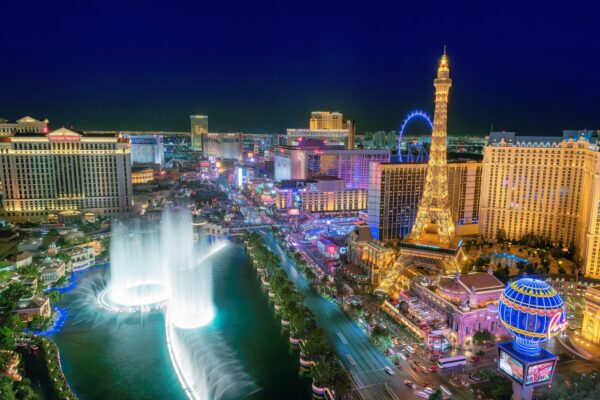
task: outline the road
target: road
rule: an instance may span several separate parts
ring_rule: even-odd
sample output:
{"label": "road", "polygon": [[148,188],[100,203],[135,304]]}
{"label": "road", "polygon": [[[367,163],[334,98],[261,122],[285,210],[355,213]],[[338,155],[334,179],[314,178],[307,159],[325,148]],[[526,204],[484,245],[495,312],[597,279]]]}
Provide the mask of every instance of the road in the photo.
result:
{"label": "road", "polygon": [[[313,313],[317,322],[324,330],[328,339],[336,349],[342,362],[351,374],[355,383],[358,394],[364,399],[403,399],[418,398],[413,390],[402,383],[403,379],[408,379],[412,378],[397,370],[369,340],[366,334],[352,321],[347,317],[338,306],[330,302],[311,290],[306,280],[296,269],[293,262],[280,247],[276,240],[270,232],[263,231],[266,244],[282,259],[281,266],[290,279],[305,296],[305,304]],[[395,376],[388,375],[383,369],[387,366],[397,371]]]}

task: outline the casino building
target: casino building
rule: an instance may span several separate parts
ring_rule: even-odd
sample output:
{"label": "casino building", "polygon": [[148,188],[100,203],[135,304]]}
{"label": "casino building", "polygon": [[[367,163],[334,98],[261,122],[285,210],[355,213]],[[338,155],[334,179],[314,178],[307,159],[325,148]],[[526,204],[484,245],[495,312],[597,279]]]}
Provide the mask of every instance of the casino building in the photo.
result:
{"label": "casino building", "polygon": [[600,279],[600,151],[582,136],[578,138],[516,136],[515,132],[492,132],[484,149],[479,225],[479,233],[488,239],[494,239],[498,229],[504,229],[508,240],[519,240],[523,235],[531,233],[548,238],[554,243],[561,243],[565,246],[572,244],[578,249],[579,256],[584,265],[585,277]]}
{"label": "casino building", "polygon": [[498,316],[498,301],[504,289],[504,284],[494,276],[491,270],[486,273],[478,272],[445,276],[431,282],[427,281],[418,281],[413,284],[413,290],[421,300],[446,316],[446,322],[449,328],[449,335],[452,343],[460,346],[471,343],[474,334],[478,331],[488,331],[494,335],[501,335],[507,333]]}
{"label": "casino building", "polygon": [[112,133],[93,133],[87,134],[67,128],[61,128],[47,134],[40,132],[13,132],[10,136],[0,138],[0,179],[2,183],[3,200],[0,216],[13,221],[42,221],[81,216],[92,213],[100,217],[109,217],[127,214],[132,211],[132,187],[130,145],[129,141]]}

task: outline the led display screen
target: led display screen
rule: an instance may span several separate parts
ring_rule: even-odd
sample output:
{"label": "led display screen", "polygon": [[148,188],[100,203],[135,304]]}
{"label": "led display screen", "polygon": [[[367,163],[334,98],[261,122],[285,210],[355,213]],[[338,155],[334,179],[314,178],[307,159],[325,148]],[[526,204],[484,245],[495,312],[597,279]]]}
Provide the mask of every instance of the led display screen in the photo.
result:
{"label": "led display screen", "polygon": [[540,384],[542,383],[549,382],[552,378],[554,366],[554,361],[548,361],[550,362],[539,363],[541,364],[530,365],[527,370],[527,374],[525,384],[528,385]]}
{"label": "led display screen", "polygon": [[522,362],[518,360],[513,357],[508,353],[500,349],[499,360],[498,366],[501,370],[520,383],[523,383],[524,373],[524,366]]}

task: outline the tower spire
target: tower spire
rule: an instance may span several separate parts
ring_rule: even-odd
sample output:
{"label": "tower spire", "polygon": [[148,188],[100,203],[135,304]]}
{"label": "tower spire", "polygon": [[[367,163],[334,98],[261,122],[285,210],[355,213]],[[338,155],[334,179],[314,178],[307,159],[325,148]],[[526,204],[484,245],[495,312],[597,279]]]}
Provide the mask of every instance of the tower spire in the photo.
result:
{"label": "tower spire", "polygon": [[434,80],[435,94],[435,104],[434,123],[429,160],[424,190],[420,201],[416,218],[410,236],[411,241],[437,244],[444,246],[451,246],[455,233],[455,228],[451,215],[448,193],[447,158],[447,115],[449,91],[452,84],[449,74],[449,65],[444,45],[444,51],[438,67],[437,76]]}

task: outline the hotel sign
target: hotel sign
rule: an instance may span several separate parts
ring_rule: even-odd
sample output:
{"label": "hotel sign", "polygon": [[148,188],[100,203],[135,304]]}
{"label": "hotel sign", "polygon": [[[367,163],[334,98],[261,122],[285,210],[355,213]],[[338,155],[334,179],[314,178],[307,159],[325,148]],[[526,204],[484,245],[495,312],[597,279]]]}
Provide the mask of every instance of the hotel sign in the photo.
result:
{"label": "hotel sign", "polygon": [[70,135],[52,136],[48,135],[47,137],[49,141],[56,142],[79,142],[80,140],[80,136],[74,135]]}

